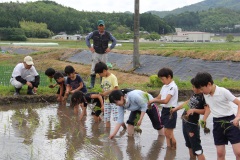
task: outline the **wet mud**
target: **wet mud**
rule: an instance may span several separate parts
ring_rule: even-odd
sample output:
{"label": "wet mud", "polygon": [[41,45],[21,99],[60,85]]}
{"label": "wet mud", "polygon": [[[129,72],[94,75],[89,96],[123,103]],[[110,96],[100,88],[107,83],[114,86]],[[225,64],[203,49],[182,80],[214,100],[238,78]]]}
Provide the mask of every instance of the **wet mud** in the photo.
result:
{"label": "wet mud", "polygon": [[[136,133],[133,138],[127,136],[126,130],[120,129],[119,133],[112,140],[108,139],[110,132],[112,132],[116,123],[115,121],[111,121],[111,128],[105,128],[104,122],[94,123],[93,117],[91,115],[91,110],[88,109],[87,116],[86,115],[82,121],[79,120],[79,112],[77,112],[67,106],[59,106],[58,104],[38,103],[33,104],[17,105],[6,105],[0,106],[0,113],[1,117],[0,126],[0,137],[1,157],[3,159],[50,159],[57,160],[74,159],[78,160],[107,159],[122,160],[122,159],[171,160],[178,160],[189,159],[188,150],[185,145],[182,130],[181,110],[178,113],[177,126],[174,132],[175,137],[177,141],[177,149],[175,150],[166,147],[165,136],[157,136],[157,131],[153,129],[149,118],[145,116],[141,125],[142,133],[140,134]],[[205,136],[202,129],[201,131],[201,137],[204,153],[207,159],[216,159],[216,150],[213,141],[211,116],[206,123],[212,132]],[[234,159],[234,154],[230,144],[226,148],[226,159]],[[130,113],[126,111],[124,120],[126,121]]]}

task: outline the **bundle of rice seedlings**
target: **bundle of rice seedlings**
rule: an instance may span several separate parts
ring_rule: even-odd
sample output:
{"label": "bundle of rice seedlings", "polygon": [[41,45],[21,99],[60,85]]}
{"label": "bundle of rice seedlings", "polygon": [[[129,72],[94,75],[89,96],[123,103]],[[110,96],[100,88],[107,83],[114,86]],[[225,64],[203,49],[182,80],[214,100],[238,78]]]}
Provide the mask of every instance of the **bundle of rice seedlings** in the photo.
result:
{"label": "bundle of rice seedlings", "polygon": [[134,121],[134,127],[135,125],[134,130],[134,131],[140,134],[142,133],[142,128],[141,130],[140,126],[137,125],[138,122],[140,118],[140,113],[137,113]]}
{"label": "bundle of rice seedlings", "polygon": [[199,120],[199,124],[201,127],[202,128],[203,128],[205,134],[206,134],[210,133],[210,129],[206,127],[206,122],[202,120]]}
{"label": "bundle of rice seedlings", "polygon": [[[148,103],[150,99],[148,93],[146,92],[144,92],[143,96],[146,103]],[[148,105],[148,109],[152,109],[152,106],[150,105]]]}
{"label": "bundle of rice seedlings", "polygon": [[[187,103],[183,105],[183,109],[184,108],[186,112],[190,109],[190,107]],[[187,115],[183,115],[182,118],[183,119],[188,121],[189,117]]]}

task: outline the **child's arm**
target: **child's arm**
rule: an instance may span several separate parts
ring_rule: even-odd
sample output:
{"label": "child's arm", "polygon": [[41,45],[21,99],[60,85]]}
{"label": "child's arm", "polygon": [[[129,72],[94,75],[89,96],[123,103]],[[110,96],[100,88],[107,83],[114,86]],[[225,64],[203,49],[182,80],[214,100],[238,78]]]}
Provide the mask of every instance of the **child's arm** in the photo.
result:
{"label": "child's arm", "polygon": [[140,126],[142,122],[143,118],[145,114],[145,112],[141,111],[141,114],[139,119],[137,123],[137,126]]}
{"label": "child's arm", "polygon": [[53,88],[58,85],[57,83],[53,85],[49,85],[49,88]]}
{"label": "child's arm", "polygon": [[183,108],[184,105],[188,104],[189,100],[186,101],[177,107],[170,110],[171,113],[175,112]]}
{"label": "child's arm", "polygon": [[67,84],[66,89],[64,96],[64,100],[66,100],[69,94],[70,90],[70,86],[71,85]]}
{"label": "child's arm", "polygon": [[204,107],[205,112],[203,117],[203,121],[206,122],[207,119],[211,112],[209,107],[210,106],[206,105]]}
{"label": "child's arm", "polygon": [[62,100],[63,88],[63,84],[61,84],[63,83],[59,84],[60,91],[58,97],[59,95],[59,100],[63,101]]}
{"label": "child's arm", "polygon": [[111,90],[106,91],[100,94],[103,96],[106,96],[110,94],[113,90],[118,90],[119,88],[120,87],[116,86]]}
{"label": "child's arm", "polygon": [[113,132],[110,134],[109,139],[112,139],[117,133],[122,125],[121,123],[117,123],[115,127]]}
{"label": "child's arm", "polygon": [[203,115],[205,114],[205,108],[203,109],[189,109],[187,112],[187,116],[192,115],[194,113],[200,114]]}
{"label": "child's arm", "polygon": [[83,87],[83,82],[80,82],[79,85],[79,87],[74,90],[71,91],[71,93],[73,93],[77,91],[80,91]]}
{"label": "child's arm", "polygon": [[104,104],[102,96],[99,94],[92,94],[91,97],[92,98],[94,99],[97,98],[99,99],[101,106],[100,105],[102,112],[104,108]]}
{"label": "child's arm", "polygon": [[234,126],[238,126],[237,127],[239,126],[240,116],[240,100],[236,98],[235,98],[233,102],[237,105],[238,105],[238,109],[235,119],[233,121]]}
{"label": "child's arm", "polygon": [[161,101],[161,97],[160,93],[157,97],[151,100],[150,100],[148,104],[150,105],[150,104],[155,102],[156,103],[163,104],[167,104],[170,100],[172,97],[171,93],[170,95],[169,93],[166,98],[162,100]]}

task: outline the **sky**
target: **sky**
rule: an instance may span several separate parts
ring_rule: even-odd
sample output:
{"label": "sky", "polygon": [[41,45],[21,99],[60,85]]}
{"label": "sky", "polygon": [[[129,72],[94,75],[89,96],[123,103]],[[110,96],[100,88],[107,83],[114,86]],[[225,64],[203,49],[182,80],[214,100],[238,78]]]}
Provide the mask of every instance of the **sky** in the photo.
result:
{"label": "sky", "polygon": [[[73,8],[80,11],[90,11],[111,12],[122,12],[129,11],[133,13],[134,13],[134,6],[135,0],[50,0],[55,2],[64,6]],[[140,4],[140,7],[139,12],[142,13],[152,10],[159,11],[170,11],[174,9],[179,8],[196,3],[200,2],[205,0],[139,0]],[[16,2],[21,2],[21,3],[37,1],[38,0],[0,0],[1,4],[3,2],[11,2],[9,1]]]}

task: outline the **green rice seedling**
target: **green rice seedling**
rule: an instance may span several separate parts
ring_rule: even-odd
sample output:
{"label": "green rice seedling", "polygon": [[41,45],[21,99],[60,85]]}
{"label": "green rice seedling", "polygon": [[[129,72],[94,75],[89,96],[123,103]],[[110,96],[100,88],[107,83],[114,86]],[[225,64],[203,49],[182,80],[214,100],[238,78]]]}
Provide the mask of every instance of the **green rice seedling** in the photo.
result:
{"label": "green rice seedling", "polygon": [[135,125],[134,130],[135,131],[140,134],[142,133],[142,128],[141,130],[140,126],[137,125],[138,122],[140,118],[140,113],[137,113],[134,121],[134,127]]}
{"label": "green rice seedling", "polygon": [[102,134],[98,137],[100,138],[104,138],[106,135],[107,134]]}
{"label": "green rice seedling", "polygon": [[88,145],[92,143],[91,142],[89,138],[84,138],[84,142]]}
{"label": "green rice seedling", "polygon": [[94,109],[95,112],[101,110],[101,107],[97,106],[95,106]]}
{"label": "green rice seedling", "polygon": [[184,104],[186,105],[183,105],[183,107],[187,112],[190,108],[191,107],[187,104]]}
{"label": "green rice seedling", "polygon": [[[146,92],[144,92],[143,97],[144,97],[144,101],[147,103],[148,103],[150,99],[148,93]],[[152,106],[150,105],[148,105],[148,109],[152,109]]]}
{"label": "green rice seedling", "polygon": [[[188,104],[184,104],[183,107],[184,108],[186,112],[190,109],[190,106]],[[189,118],[186,114],[182,116],[182,119],[184,119],[188,121],[188,117]]]}
{"label": "green rice seedling", "polygon": [[[227,121],[225,120],[221,120],[219,121],[215,121],[221,123],[221,127],[224,128],[224,135],[228,129],[233,126],[232,122]],[[228,125],[229,124],[231,125]]]}
{"label": "green rice seedling", "polygon": [[202,120],[199,120],[199,125],[202,126],[200,127],[204,129],[204,133],[206,134],[210,133],[210,129],[206,127],[206,122]]}

